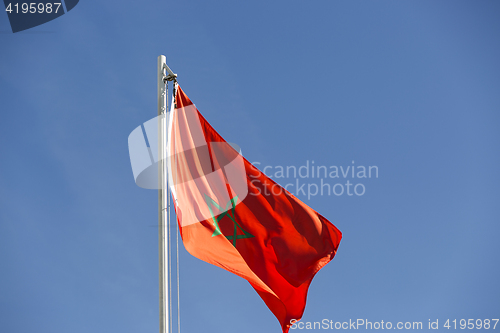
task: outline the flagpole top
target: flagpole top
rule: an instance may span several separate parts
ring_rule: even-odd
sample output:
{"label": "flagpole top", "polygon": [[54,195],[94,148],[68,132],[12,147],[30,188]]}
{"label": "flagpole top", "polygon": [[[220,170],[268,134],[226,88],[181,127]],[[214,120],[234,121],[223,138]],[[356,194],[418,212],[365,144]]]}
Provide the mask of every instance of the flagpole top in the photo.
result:
{"label": "flagpole top", "polygon": [[176,82],[177,74],[173,73],[173,72],[166,63],[166,56],[162,55],[161,54],[158,58],[158,68],[160,69],[163,76],[163,80],[164,82],[168,81],[172,81]]}

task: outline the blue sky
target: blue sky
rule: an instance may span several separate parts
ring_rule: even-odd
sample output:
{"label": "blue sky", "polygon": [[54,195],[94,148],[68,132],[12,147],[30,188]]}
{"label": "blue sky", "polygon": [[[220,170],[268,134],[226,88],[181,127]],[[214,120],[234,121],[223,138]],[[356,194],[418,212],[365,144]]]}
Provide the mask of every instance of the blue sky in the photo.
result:
{"label": "blue sky", "polygon": [[[397,322],[439,320],[441,330],[445,319],[497,319],[500,306],[499,270],[500,241],[499,149],[500,139],[500,4],[496,1],[265,1],[103,2],[83,0],[70,12],[52,22],[12,35],[6,13],[0,15],[0,148],[0,332],[158,332],[157,193],[135,186],[128,154],[127,137],[133,129],[156,115],[156,56],[166,53],[170,67],[178,74],[180,85],[211,124],[229,141],[238,143],[248,160],[271,166],[303,166],[308,160],[324,166],[378,166],[379,178],[350,180],[363,183],[367,191],[361,196],[297,196],[336,225],[344,235],[336,258],[317,274],[311,286],[303,321],[365,319]],[[181,307],[183,332],[280,332],[278,322],[246,281],[192,257],[181,249]],[[346,179],[324,179],[333,185]]]}

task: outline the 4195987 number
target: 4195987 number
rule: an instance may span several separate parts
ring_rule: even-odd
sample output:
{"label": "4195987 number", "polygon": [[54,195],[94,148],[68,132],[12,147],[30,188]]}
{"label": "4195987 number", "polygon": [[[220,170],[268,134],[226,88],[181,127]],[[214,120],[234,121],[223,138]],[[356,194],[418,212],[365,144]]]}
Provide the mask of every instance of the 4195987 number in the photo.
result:
{"label": "4195987 number", "polygon": [[40,14],[45,13],[49,14],[52,13],[57,13],[62,3],[14,3],[16,4],[9,3],[6,10],[9,14],[13,12],[17,14],[22,13],[24,14],[29,13],[33,14],[38,13]]}
{"label": "4195987 number", "polygon": [[456,328],[465,329],[495,329],[499,319],[485,319],[483,320],[479,319],[473,320],[475,319],[460,319],[459,321],[456,319],[452,320],[448,319],[443,326],[448,329],[458,329]]}

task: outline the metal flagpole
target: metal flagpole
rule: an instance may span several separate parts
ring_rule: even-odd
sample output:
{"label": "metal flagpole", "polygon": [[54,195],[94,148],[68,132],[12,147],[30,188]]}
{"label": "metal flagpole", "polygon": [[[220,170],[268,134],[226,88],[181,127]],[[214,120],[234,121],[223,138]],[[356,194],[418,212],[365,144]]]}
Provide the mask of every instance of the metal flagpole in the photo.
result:
{"label": "metal flagpole", "polygon": [[168,307],[168,275],[166,274],[168,254],[167,253],[168,249],[167,224],[168,224],[167,217],[167,183],[165,159],[166,149],[166,118],[167,102],[164,64],[166,64],[166,57],[161,54],[158,58],[158,151],[158,176],[159,188],[158,192],[159,208],[159,296],[159,333],[168,333],[169,326]]}
{"label": "metal flagpole", "polygon": [[158,79],[157,83],[158,91],[158,172],[159,189],[158,191],[159,209],[159,305],[159,329],[160,333],[170,333],[169,313],[169,278],[168,269],[169,247],[169,207],[169,195],[167,167],[166,153],[167,135],[166,117],[168,105],[167,100],[167,81],[175,80],[177,75],[172,72],[166,63],[166,58],[163,54],[158,57]]}

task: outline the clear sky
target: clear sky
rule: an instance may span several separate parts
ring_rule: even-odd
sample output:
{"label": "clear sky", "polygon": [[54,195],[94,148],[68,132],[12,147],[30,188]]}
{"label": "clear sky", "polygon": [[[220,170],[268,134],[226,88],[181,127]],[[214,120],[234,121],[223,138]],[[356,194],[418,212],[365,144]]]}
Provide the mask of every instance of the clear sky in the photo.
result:
{"label": "clear sky", "polygon": [[[8,333],[158,332],[158,275],[157,192],[135,186],[126,142],[130,131],[156,115],[156,56],[165,54],[172,69],[178,74],[180,85],[202,113],[227,141],[238,143],[247,159],[263,167],[316,165],[333,166],[378,166],[378,178],[324,178],[328,184],[363,183],[364,195],[296,195],[335,224],[344,234],[336,258],[317,274],[311,285],[303,321],[364,319],[397,322],[439,320],[440,332],[446,319],[499,319],[500,301],[500,203],[499,151],[500,137],[500,2],[494,1],[108,1],[82,0],[70,13],[38,27],[12,35],[6,13],[0,14],[0,331]],[[181,249],[181,307],[183,332],[281,332],[278,322],[246,280],[194,258]],[[275,178],[280,184],[295,183],[297,178]],[[301,184],[320,184],[321,179],[300,179]]]}

